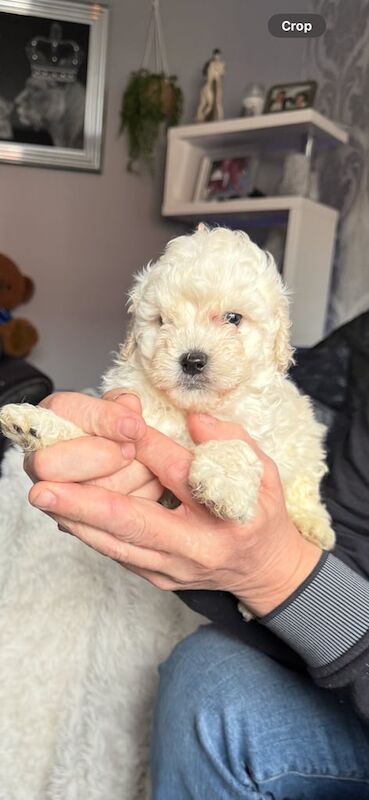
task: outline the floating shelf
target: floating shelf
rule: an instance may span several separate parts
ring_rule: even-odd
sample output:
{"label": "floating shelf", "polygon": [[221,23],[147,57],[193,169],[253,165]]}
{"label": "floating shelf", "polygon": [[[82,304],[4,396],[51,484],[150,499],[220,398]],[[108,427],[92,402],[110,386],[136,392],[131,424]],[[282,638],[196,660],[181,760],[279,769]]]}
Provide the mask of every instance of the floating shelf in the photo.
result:
{"label": "floating shelf", "polygon": [[[197,178],[204,155],[215,157],[235,153],[235,149],[267,151],[303,151],[308,137],[313,137],[315,148],[330,147],[348,143],[348,132],[313,109],[271,113],[248,118],[239,118],[170,128],[168,132],[168,142],[164,194],[162,212],[164,216],[181,216],[188,213],[188,204],[192,204]],[[242,203],[258,203],[275,201],[276,207],[281,208],[279,204],[282,198],[243,199]],[[231,200],[223,202],[219,212],[223,215],[226,211],[226,204],[235,204],[242,201]],[[192,210],[193,214],[205,212],[203,207],[197,213],[195,204]],[[229,210],[236,210],[236,205],[229,205]]]}
{"label": "floating shelf", "polygon": [[348,133],[343,127],[328,119],[314,109],[308,109],[294,110],[218,121],[177,126],[169,129],[169,138],[188,139],[205,147],[221,137],[223,141],[218,141],[218,145],[234,137],[240,137],[244,143],[246,137],[257,133],[258,137],[264,134],[270,135],[270,131],[273,130],[273,138],[279,131],[281,135],[298,136],[311,134],[317,137],[319,144],[326,142],[330,144],[347,143],[348,139]]}
{"label": "floating shelf", "polygon": [[176,202],[171,207],[171,215],[184,221],[193,222],[202,217],[208,221],[219,221],[219,218],[232,218],[232,222],[244,220],[253,223],[257,218],[261,220],[263,224],[268,224],[268,219],[286,221],[289,213],[294,210],[305,211],[313,208],[320,213],[333,219],[337,217],[336,210],[320,203],[315,202],[307,198],[296,196],[288,196],[282,197],[278,197],[233,199],[222,202]]}

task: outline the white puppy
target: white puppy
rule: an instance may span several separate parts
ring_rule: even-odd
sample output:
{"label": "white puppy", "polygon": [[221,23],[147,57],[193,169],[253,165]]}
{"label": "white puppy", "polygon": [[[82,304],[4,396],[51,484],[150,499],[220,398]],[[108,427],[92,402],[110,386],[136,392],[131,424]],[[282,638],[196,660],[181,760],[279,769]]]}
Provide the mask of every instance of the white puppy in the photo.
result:
{"label": "white puppy", "polygon": [[[136,278],[129,305],[132,322],[130,333],[102,384],[104,391],[121,386],[141,398],[144,418],[150,425],[194,451],[189,483],[195,497],[219,517],[245,523],[254,517],[263,466],[246,441],[213,441],[194,447],[186,427],[186,411],[196,410],[243,425],[258,444],[277,464],[283,485],[289,514],[303,536],[327,549],[333,546],[334,536],[328,515],[320,499],[319,483],[326,470],[322,441],[325,428],[315,421],[309,399],[301,395],[286,375],[292,354],[289,339],[288,301],[282,281],[271,256],[252,243],[246,233],[222,228],[209,229],[201,224],[194,234],[172,239],[157,262],[149,264]],[[79,429],[49,411],[24,404],[5,406],[0,413],[0,422],[4,433],[28,451],[82,434]]]}

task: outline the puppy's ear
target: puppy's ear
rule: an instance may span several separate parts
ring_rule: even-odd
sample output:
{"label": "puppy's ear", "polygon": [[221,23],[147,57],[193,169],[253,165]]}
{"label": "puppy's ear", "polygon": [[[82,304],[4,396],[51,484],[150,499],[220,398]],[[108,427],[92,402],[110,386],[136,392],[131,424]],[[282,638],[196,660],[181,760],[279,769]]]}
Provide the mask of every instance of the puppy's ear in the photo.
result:
{"label": "puppy's ear", "polygon": [[127,306],[131,319],[126,338],[120,350],[120,357],[124,360],[128,360],[133,354],[137,346],[137,343],[134,332],[135,315],[140,301],[147,276],[153,267],[153,263],[149,261],[149,264],[137,274],[135,275],[133,287],[129,292]]}
{"label": "puppy's ear", "polygon": [[274,349],[274,355],[276,364],[279,372],[283,374],[286,373],[289,367],[293,362],[293,349],[290,343],[290,329],[289,306],[288,300],[286,296],[282,295],[276,311],[276,331]]}
{"label": "puppy's ear", "polygon": [[138,306],[141,299],[146,282],[147,277],[155,265],[151,260],[142,270],[134,275],[134,281],[133,286],[130,290],[128,294],[128,313],[134,315],[135,315]]}
{"label": "puppy's ear", "polygon": [[126,362],[133,354],[137,346],[136,339],[134,333],[134,326],[132,321],[127,334],[126,338],[121,347],[120,354],[120,358]]}

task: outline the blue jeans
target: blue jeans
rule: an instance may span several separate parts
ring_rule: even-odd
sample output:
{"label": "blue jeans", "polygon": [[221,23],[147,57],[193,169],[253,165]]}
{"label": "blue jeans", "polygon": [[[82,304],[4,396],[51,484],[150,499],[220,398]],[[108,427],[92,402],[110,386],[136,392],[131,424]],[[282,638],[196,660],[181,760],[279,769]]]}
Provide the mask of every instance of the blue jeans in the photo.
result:
{"label": "blue jeans", "polygon": [[369,800],[369,733],[347,703],[339,700],[334,694],[316,687],[308,676],[296,673],[208,624],[180,643],[160,669],[160,682],[153,724],[151,761],[153,790],[152,800],[276,800]]}

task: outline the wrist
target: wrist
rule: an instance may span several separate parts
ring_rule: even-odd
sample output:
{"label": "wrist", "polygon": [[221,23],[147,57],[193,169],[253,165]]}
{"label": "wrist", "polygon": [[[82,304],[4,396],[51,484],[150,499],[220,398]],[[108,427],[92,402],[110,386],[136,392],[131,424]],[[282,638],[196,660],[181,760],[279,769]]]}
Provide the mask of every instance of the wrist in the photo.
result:
{"label": "wrist", "polygon": [[277,559],[272,561],[261,570],[253,587],[246,587],[245,592],[237,593],[237,598],[257,617],[262,617],[270,613],[289,598],[304,582],[313,571],[317,564],[322,554],[321,548],[303,538],[296,528],[292,525],[291,535],[287,539],[291,547],[286,546]]}

